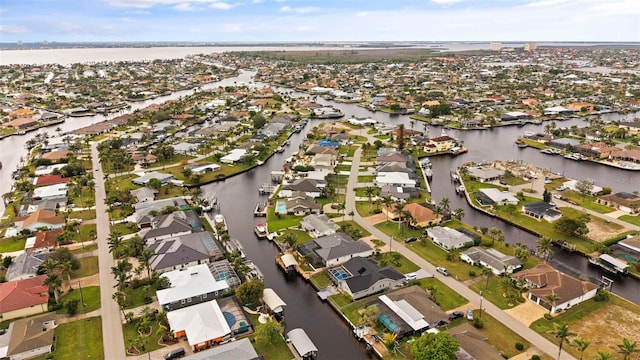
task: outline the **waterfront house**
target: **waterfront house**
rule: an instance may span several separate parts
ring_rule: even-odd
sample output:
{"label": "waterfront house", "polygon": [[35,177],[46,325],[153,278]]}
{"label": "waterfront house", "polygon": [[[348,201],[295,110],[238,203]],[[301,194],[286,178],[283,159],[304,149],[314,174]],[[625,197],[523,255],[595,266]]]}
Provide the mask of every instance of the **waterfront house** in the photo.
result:
{"label": "waterfront house", "polygon": [[481,182],[489,182],[499,180],[505,173],[505,171],[493,168],[485,167],[467,167],[468,173],[471,178]]}
{"label": "waterfront house", "polygon": [[575,146],[575,150],[582,155],[587,157],[592,158],[599,160],[608,158],[614,153],[620,151],[624,149],[614,146],[610,146],[606,144],[601,142],[585,144],[580,144]]}
{"label": "waterfront house", "polygon": [[220,160],[221,162],[229,164],[233,164],[239,162],[242,158],[244,156],[247,154],[247,150],[243,149],[232,149],[227,155],[223,156]]}
{"label": "waterfront house", "polygon": [[209,263],[208,266],[209,270],[216,281],[225,280],[229,287],[234,289],[238,287],[241,283],[241,281],[235,270],[229,261],[225,257],[225,259]]}
{"label": "waterfront house", "polygon": [[59,183],[57,184],[51,185],[38,187],[33,190],[33,198],[36,199],[46,200],[58,198],[63,197],[67,195],[67,183]]}
{"label": "waterfront house", "polygon": [[54,336],[54,330],[57,326],[55,312],[18,320],[11,322],[5,334],[0,337],[0,355],[5,359],[17,360],[28,359],[38,357],[45,357],[44,355],[53,352]]}
{"label": "waterfront house", "polygon": [[218,171],[221,169],[220,165],[212,163],[203,163],[205,164],[200,164],[191,166],[190,168],[193,174],[202,175],[206,174],[207,173]]}
{"label": "waterfront house", "polygon": [[507,191],[501,191],[495,188],[481,188],[478,192],[478,201],[483,205],[495,205],[502,206],[510,204],[516,205],[519,201],[517,198]]}
{"label": "waterfront house", "polygon": [[65,220],[61,217],[56,215],[55,211],[45,210],[38,210],[30,214],[25,217],[18,217],[14,219],[16,227],[20,230],[28,230],[33,232],[40,228],[55,229],[63,228],[65,224]]}
{"label": "waterfront house", "polygon": [[127,220],[133,222],[137,222],[141,228],[152,226],[150,222],[153,218],[153,216],[147,216],[153,211],[159,212],[166,207],[174,207],[183,210],[187,210],[190,206],[183,197],[156,200],[133,204],[135,211]]}
{"label": "waterfront house", "polygon": [[176,178],[171,174],[163,173],[155,171],[151,171],[153,172],[144,173],[137,178],[132,180],[133,184],[147,186],[151,179],[155,179],[159,180],[162,185],[163,186],[169,183],[170,181]]}
{"label": "waterfront house", "polygon": [[224,250],[222,246],[216,238],[214,234],[208,231],[198,231],[178,236],[182,242],[187,244],[196,243],[202,243],[207,250],[210,257],[210,261],[213,261],[225,258],[225,254]]}
{"label": "waterfront house", "polygon": [[419,183],[415,177],[413,173],[399,172],[378,172],[376,176],[375,181],[376,186],[383,186],[387,185],[392,186],[407,188],[415,188]]}
{"label": "waterfront house", "polygon": [[401,338],[412,335],[418,335],[427,329],[435,327],[439,320],[446,319],[447,315],[430,298],[429,293],[415,285],[392,291],[380,296],[375,303],[378,307],[380,312],[378,319],[387,329],[398,334],[398,338]]}
{"label": "waterfront house", "polygon": [[573,151],[576,146],[580,145],[580,141],[575,139],[563,138],[556,138],[558,139],[553,139],[546,142],[546,144],[552,147],[565,150],[572,151]]}
{"label": "waterfront house", "polygon": [[640,236],[633,236],[635,237],[628,238],[620,241],[618,244],[620,248],[627,252],[632,254],[635,258],[640,258]]}
{"label": "waterfront house", "polygon": [[[528,298],[538,304],[553,312],[559,309],[566,309],[596,296],[598,286],[588,281],[580,280],[557,270],[547,263],[542,263],[533,268],[525,270],[515,274],[513,278],[517,280],[524,280],[529,289],[528,294]],[[551,294],[555,295],[558,299],[551,303],[547,297]]]}
{"label": "waterfront house", "polygon": [[56,175],[48,175],[38,176],[34,178],[34,183],[33,181],[34,186],[38,187],[43,186],[48,186],[68,183],[70,180],[70,178],[65,178],[61,176],[63,175],[58,174]]}
{"label": "waterfront house", "polygon": [[[623,150],[616,152],[611,155],[612,160],[627,162],[636,164],[640,164],[640,150],[634,149],[632,150]],[[636,166],[629,166],[622,163],[622,166],[630,167],[634,169],[639,168]]]}
{"label": "waterfront house", "polygon": [[[292,214],[298,216],[302,216],[307,215],[312,213],[318,215],[319,215],[322,209],[321,205],[316,203],[313,198],[307,196],[301,192],[294,192],[292,197],[287,200],[285,204],[286,212],[288,214]],[[280,202],[284,200],[279,200]]]}
{"label": "waterfront house", "polygon": [[312,214],[303,218],[300,224],[304,230],[314,237],[319,237],[327,235],[335,234],[339,230],[339,226],[325,215]]}
{"label": "waterfront house", "polygon": [[617,192],[619,193],[610,194],[599,196],[596,200],[597,203],[612,207],[625,212],[629,214],[636,214],[640,209],[640,196],[632,193],[624,192]]}
{"label": "waterfront house", "polygon": [[278,194],[280,198],[291,198],[294,192],[302,192],[307,196],[313,198],[319,198],[322,194],[322,190],[328,183],[324,180],[318,180],[306,178],[301,179],[295,179],[292,183],[283,185],[280,190]]}
{"label": "waterfront house", "polygon": [[185,211],[176,211],[172,213],[155,216],[151,221],[151,229],[142,235],[147,244],[160,240],[172,237],[189,234],[193,232],[202,231],[204,228],[202,221],[194,210],[189,210]]}
{"label": "waterfront house", "polygon": [[213,348],[197,352],[187,357],[188,360],[209,360],[213,359],[236,360],[255,360],[262,359],[262,356],[258,355],[249,338],[244,338],[239,340],[230,342],[222,345],[219,345]]}
{"label": "waterfront house", "polygon": [[[563,186],[568,189],[578,192],[579,192],[576,186],[578,184],[578,180],[573,179],[565,182],[563,182]],[[592,185],[590,190],[590,194],[594,195],[602,192],[603,188],[594,184],[595,183],[591,180]]]}
{"label": "waterfront house", "polygon": [[404,275],[391,266],[380,267],[372,258],[354,257],[343,264],[333,268],[329,269],[328,273],[330,278],[340,290],[348,294],[355,300],[380,292],[402,286],[405,279]]}
{"label": "waterfront house", "polygon": [[424,151],[428,153],[436,153],[447,152],[458,145],[456,139],[446,135],[440,136],[428,139],[424,146]]}
{"label": "waterfront house", "polygon": [[543,201],[539,201],[541,202],[536,202],[525,205],[522,208],[524,214],[532,217],[539,220],[545,220],[551,222],[558,220],[562,217],[562,213],[555,208],[555,206],[550,204]]}
{"label": "waterfront house", "polygon": [[522,267],[522,262],[513,256],[504,254],[494,249],[487,249],[476,246],[474,246],[460,253],[460,259],[472,265],[489,268],[495,276],[500,276],[506,274],[511,274]]}
{"label": "waterfront house", "polygon": [[196,265],[209,263],[210,256],[208,250],[202,242],[193,242],[187,243],[178,238],[170,238],[153,243],[147,247],[155,252],[150,261],[150,266],[152,270],[161,273],[173,270],[188,268]]}
{"label": "waterfront house", "polygon": [[49,298],[48,287],[42,284],[47,277],[46,274],[34,277],[10,282],[0,283],[0,311],[3,321],[37,314],[48,311],[47,306]]}
{"label": "waterfront house", "polygon": [[365,242],[361,240],[357,241],[344,233],[334,233],[334,234],[322,236],[305,243],[299,245],[298,252],[303,256],[311,256],[310,264],[317,268],[322,267],[332,267],[344,263],[350,259],[358,256],[363,257],[367,257],[373,255],[373,249]]}
{"label": "waterfront house", "polygon": [[17,129],[24,129],[38,125],[38,121],[34,119],[29,117],[24,117],[26,118],[19,118],[2,123],[2,127],[6,128]]}
{"label": "waterfront house", "polygon": [[335,168],[338,156],[337,155],[325,153],[326,154],[315,154],[310,161],[309,164],[311,166],[316,170],[323,170],[321,169],[331,170]]}
{"label": "waterfront house", "polygon": [[173,332],[176,338],[186,337],[189,344],[194,351],[202,350],[229,339],[231,335],[231,330],[216,300],[206,302],[168,312],[167,317],[170,328]]}
{"label": "waterfront house", "polygon": [[170,311],[212,300],[222,296],[230,288],[226,280],[216,280],[211,273],[207,264],[201,264],[185,269],[180,269],[167,272],[162,275],[168,279],[171,284],[169,288],[156,291],[158,301],[163,310]]}

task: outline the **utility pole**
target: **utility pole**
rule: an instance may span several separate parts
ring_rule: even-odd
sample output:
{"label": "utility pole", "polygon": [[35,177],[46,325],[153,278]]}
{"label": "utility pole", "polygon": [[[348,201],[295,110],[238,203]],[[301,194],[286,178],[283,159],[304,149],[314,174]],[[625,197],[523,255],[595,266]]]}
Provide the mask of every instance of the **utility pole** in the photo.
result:
{"label": "utility pole", "polygon": [[480,306],[479,319],[481,319],[482,313],[482,306],[483,300],[482,291],[480,291]]}
{"label": "utility pole", "polygon": [[80,280],[78,280],[78,285],[80,293],[81,303],[84,309],[85,304],[86,305],[84,301],[83,296]]}

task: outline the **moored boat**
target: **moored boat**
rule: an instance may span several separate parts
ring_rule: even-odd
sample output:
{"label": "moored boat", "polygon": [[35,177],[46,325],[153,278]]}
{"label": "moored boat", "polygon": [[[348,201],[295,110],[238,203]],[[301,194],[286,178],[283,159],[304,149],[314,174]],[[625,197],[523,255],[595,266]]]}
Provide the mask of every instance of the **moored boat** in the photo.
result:
{"label": "moored boat", "polygon": [[256,225],[254,231],[256,235],[259,239],[264,239],[268,237],[267,225],[261,223]]}
{"label": "moored boat", "polygon": [[214,217],[214,223],[216,227],[216,229],[218,229],[226,231],[228,230],[226,221],[225,217],[221,214],[216,214]]}

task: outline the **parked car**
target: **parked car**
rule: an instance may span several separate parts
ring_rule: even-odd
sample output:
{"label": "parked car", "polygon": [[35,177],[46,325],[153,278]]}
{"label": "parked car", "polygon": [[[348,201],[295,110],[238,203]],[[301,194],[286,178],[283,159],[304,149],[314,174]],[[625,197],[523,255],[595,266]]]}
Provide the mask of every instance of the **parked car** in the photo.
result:
{"label": "parked car", "polygon": [[557,199],[561,199],[563,197],[559,194],[554,194],[553,197]]}
{"label": "parked car", "polygon": [[186,353],[184,348],[179,348],[174,350],[164,355],[164,359],[166,360],[170,360],[177,359],[183,357]]}
{"label": "parked car", "polygon": [[462,317],[464,317],[464,313],[461,311],[455,311],[448,315],[449,321],[452,321]]}
{"label": "parked car", "polygon": [[414,272],[410,273],[405,274],[405,279],[408,281],[417,279],[417,274]]}
{"label": "parked car", "polygon": [[415,237],[409,237],[405,239],[405,243],[410,243],[415,241],[418,239]]}
{"label": "parked car", "polygon": [[470,310],[467,310],[467,320],[472,321],[474,320],[474,314],[472,309],[468,309]]}
{"label": "parked car", "polygon": [[446,268],[442,267],[436,267],[436,271],[440,273],[445,276],[450,276],[450,274]]}
{"label": "parked car", "polygon": [[436,327],[440,327],[448,325],[448,321],[446,320],[440,320],[436,325]]}

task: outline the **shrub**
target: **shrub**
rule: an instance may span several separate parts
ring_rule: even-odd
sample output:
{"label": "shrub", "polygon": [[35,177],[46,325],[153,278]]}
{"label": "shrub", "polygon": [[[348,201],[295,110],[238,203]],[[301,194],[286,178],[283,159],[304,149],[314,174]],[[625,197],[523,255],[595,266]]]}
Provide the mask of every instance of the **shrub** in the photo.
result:
{"label": "shrub", "polygon": [[535,354],[533,356],[532,354],[531,360],[541,360],[539,355]]}
{"label": "shrub", "polygon": [[553,318],[553,316],[551,314],[547,313],[545,313],[544,316],[544,318],[548,320],[552,320]]}
{"label": "shrub", "polygon": [[77,314],[78,305],[80,300],[74,299],[66,302],[65,305],[64,305],[68,315],[71,316]]}
{"label": "shrub", "polygon": [[380,209],[374,209],[373,212],[374,214],[378,214],[382,213],[382,210]]}
{"label": "shrub", "polygon": [[607,290],[601,289],[597,292],[597,293],[594,299],[595,301],[599,302],[604,301],[608,301],[610,296],[610,294]]}
{"label": "shrub", "polygon": [[476,276],[476,272],[474,270],[470,270],[469,272],[469,276],[471,277],[475,277]]}
{"label": "shrub", "polygon": [[524,345],[520,342],[516,342],[515,344],[515,348],[520,351],[522,351],[524,349]]}
{"label": "shrub", "polygon": [[478,329],[482,329],[484,325],[482,320],[480,318],[476,317],[473,321],[473,326]]}

